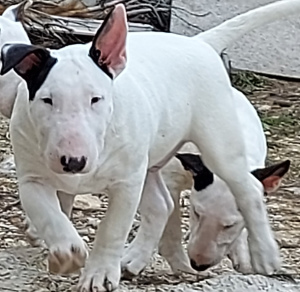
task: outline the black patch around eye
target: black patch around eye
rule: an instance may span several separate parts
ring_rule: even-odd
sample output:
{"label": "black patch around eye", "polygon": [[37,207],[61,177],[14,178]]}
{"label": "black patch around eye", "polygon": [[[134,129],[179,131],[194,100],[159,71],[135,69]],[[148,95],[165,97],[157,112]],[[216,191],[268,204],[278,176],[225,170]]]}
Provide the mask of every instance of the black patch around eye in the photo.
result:
{"label": "black patch around eye", "polygon": [[50,98],[43,98],[42,100],[43,102],[52,106],[53,104],[52,99]]}
{"label": "black patch around eye", "polygon": [[207,169],[207,171],[202,171],[201,173],[194,176],[193,175],[194,184],[194,188],[196,191],[200,191],[203,190],[213,183],[214,177],[213,178],[213,173],[211,172]]}

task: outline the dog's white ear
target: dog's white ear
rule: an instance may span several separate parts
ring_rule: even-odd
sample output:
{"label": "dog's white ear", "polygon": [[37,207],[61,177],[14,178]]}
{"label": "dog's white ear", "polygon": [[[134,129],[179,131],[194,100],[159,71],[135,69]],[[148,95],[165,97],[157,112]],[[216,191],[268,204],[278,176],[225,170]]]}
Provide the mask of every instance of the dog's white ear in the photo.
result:
{"label": "dog's white ear", "polygon": [[252,171],[252,173],[257,179],[261,181],[264,187],[265,192],[268,194],[276,191],[280,186],[283,176],[288,172],[290,165],[290,160],[285,160],[285,161],[263,168]]}
{"label": "dog's white ear", "polygon": [[100,28],[98,30],[93,40],[91,48],[89,54],[93,60],[110,78],[114,79],[122,72],[126,65],[127,56],[126,55],[126,45],[127,33],[128,29],[126,12],[124,4],[117,4],[114,8],[106,17]]}
{"label": "dog's white ear", "polygon": [[20,20],[18,18],[19,10],[24,3],[23,4],[23,0],[20,4],[12,5],[5,9],[2,15],[4,17],[10,20],[16,22]]}
{"label": "dog's white ear", "polygon": [[47,49],[37,46],[30,45],[24,44],[5,44],[1,50],[1,56],[2,66],[0,74],[3,75],[10,71],[12,69],[26,81],[29,92],[29,98],[32,99],[40,86],[44,81],[53,65],[56,63],[57,59],[52,57]]}

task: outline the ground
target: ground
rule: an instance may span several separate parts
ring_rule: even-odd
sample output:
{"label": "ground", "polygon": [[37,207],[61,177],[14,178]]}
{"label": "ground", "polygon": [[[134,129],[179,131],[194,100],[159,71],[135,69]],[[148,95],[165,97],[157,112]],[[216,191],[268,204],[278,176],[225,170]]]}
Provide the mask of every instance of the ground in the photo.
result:
{"label": "ground", "polygon": [[[183,275],[179,277],[172,275],[167,265],[160,257],[155,255],[152,262],[140,276],[131,281],[122,280],[121,291],[189,291],[193,289],[201,291],[243,291],[242,286],[248,291],[258,291],[256,287],[265,291],[297,291],[300,287],[293,288],[299,280],[300,236],[300,183],[298,182],[300,166],[299,130],[300,126],[299,114],[300,96],[300,83],[283,81],[259,77],[250,73],[241,72],[233,76],[234,84],[245,92],[261,116],[268,142],[269,150],[268,161],[291,159],[291,170],[283,182],[283,186],[277,193],[266,198],[271,223],[280,247],[283,260],[282,273],[288,275],[284,277],[266,278],[259,276],[240,276],[233,272],[227,259],[215,268],[201,276]],[[24,215],[18,198],[17,183],[14,169],[7,163],[2,164],[0,170],[0,265],[0,291],[71,291],[76,283],[79,276],[61,277],[48,274],[46,270],[46,250],[30,247],[24,234]],[[81,235],[91,247],[95,233],[96,222],[104,216],[107,203],[106,197],[101,196],[95,202],[88,205],[78,202],[72,219]],[[12,152],[9,138],[8,121],[2,118],[0,124],[0,153],[2,162]],[[188,192],[182,194],[181,204],[183,217],[182,227],[185,233],[188,226],[188,211],[189,207]],[[139,224],[138,216],[131,233],[131,238],[135,233]],[[285,284],[285,288],[280,287]]]}
{"label": "ground", "polygon": [[[286,18],[264,25],[253,30],[234,42],[227,51],[231,57],[234,67],[241,69],[247,69],[253,71],[259,71],[300,77],[300,56],[296,48],[295,40],[299,39],[298,37],[300,30],[300,20],[297,13],[293,14],[289,13]],[[173,8],[173,15],[171,23],[171,31],[179,34],[192,35],[211,28],[230,18],[250,10],[273,2],[277,2],[279,0],[253,0],[249,1],[243,0],[229,0],[225,1],[215,0],[201,0],[203,1],[192,0],[188,1],[184,0],[172,0]],[[177,8],[182,7],[192,12],[191,14]],[[205,16],[198,16],[203,13]]]}

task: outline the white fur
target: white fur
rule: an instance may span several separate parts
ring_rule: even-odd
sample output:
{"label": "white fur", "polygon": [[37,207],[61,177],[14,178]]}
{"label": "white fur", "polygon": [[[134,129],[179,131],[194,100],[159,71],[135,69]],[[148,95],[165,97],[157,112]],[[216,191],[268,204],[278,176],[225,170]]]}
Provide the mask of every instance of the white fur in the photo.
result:
{"label": "white fur", "polygon": [[[247,235],[240,235],[244,225],[243,219],[237,208],[234,197],[225,182],[216,176],[213,184],[201,192],[192,191],[190,199],[190,230],[188,250],[190,259],[196,259],[199,265],[213,266],[218,263],[227,255],[232,255],[234,266],[240,271],[245,273],[250,271],[251,266],[249,258]],[[159,245],[159,253],[166,258],[175,273],[182,271],[192,273],[188,257],[185,253],[181,244],[182,237],[180,220],[179,199],[181,191],[192,188],[193,180],[191,174],[184,170],[179,160],[173,158],[162,170],[164,180],[174,200],[175,208],[167,224]],[[246,145],[246,154],[250,171],[264,166],[267,150],[265,137],[259,117],[251,104],[241,92],[234,90],[234,100],[243,133],[243,138]],[[156,212],[152,214],[146,213],[141,209],[142,222],[137,238],[143,237],[147,239],[143,242],[134,240],[124,254],[122,265],[133,274],[138,274],[145,266],[145,257],[149,260],[158,243],[154,234],[158,233],[157,228],[165,215],[164,210],[154,197],[151,202],[156,208]],[[191,142],[181,148],[179,153],[198,153],[197,149]],[[145,252],[145,248],[152,245],[152,250]],[[223,227],[229,225],[234,225],[229,230]],[[142,260],[136,254],[145,256]],[[148,203],[148,208],[154,208]],[[197,209],[197,216],[194,214]],[[143,199],[141,205],[143,206]]]}
{"label": "white fur", "polygon": [[[12,11],[19,6],[17,5],[13,5],[6,9],[0,18],[0,46],[2,46],[6,43],[22,42],[26,44],[30,44],[30,41],[21,23],[17,22]],[[18,85],[23,81],[13,70],[8,73],[0,77],[0,113],[6,117],[10,118],[17,93]]]}
{"label": "white fur", "polygon": [[[249,246],[254,271],[265,274],[273,273],[280,265],[278,249],[268,222],[267,215],[262,199],[262,186],[249,172],[250,165],[246,158],[246,149],[233,95],[234,91],[221,60],[215,50],[198,38],[192,38],[171,34],[147,32],[143,33],[129,33],[127,44],[128,64],[123,73],[113,82],[98,68],[88,56],[89,45],[75,45],[51,52],[59,60],[52,69],[31,103],[29,103],[25,86],[21,82],[12,116],[10,129],[15,156],[21,202],[31,221],[50,250],[50,263],[55,271],[67,272],[84,265],[87,252],[82,240],[60,207],[56,192],[61,191],[70,194],[99,193],[106,190],[110,197],[110,203],[105,219],[100,223],[94,246],[79,282],[79,291],[89,290],[91,286],[100,290],[117,288],[120,276],[120,261],[124,244],[138,206],[143,189],[161,191],[164,198],[167,193],[166,186],[160,177],[159,170],[185,142],[190,141],[197,145],[208,168],[225,181],[230,187],[245,220],[249,233]],[[81,174],[64,175],[59,160],[62,155],[85,155],[89,161]],[[90,99],[94,96],[102,96],[102,100],[91,108]],[[40,99],[52,96],[54,107],[43,103]],[[166,212],[171,212],[172,206],[169,200],[165,199]],[[283,2],[292,4],[296,1],[284,1],[276,5],[284,6]],[[166,223],[167,215],[161,225]]]}

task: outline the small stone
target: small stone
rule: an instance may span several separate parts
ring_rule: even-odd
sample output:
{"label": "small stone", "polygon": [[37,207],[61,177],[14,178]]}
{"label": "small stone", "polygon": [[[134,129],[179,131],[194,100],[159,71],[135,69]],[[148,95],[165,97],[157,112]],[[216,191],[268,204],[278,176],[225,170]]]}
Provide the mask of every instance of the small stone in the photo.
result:
{"label": "small stone", "polygon": [[96,210],[100,209],[101,205],[101,203],[98,197],[88,194],[86,195],[79,195],[75,197],[74,207],[75,209],[84,210]]}

